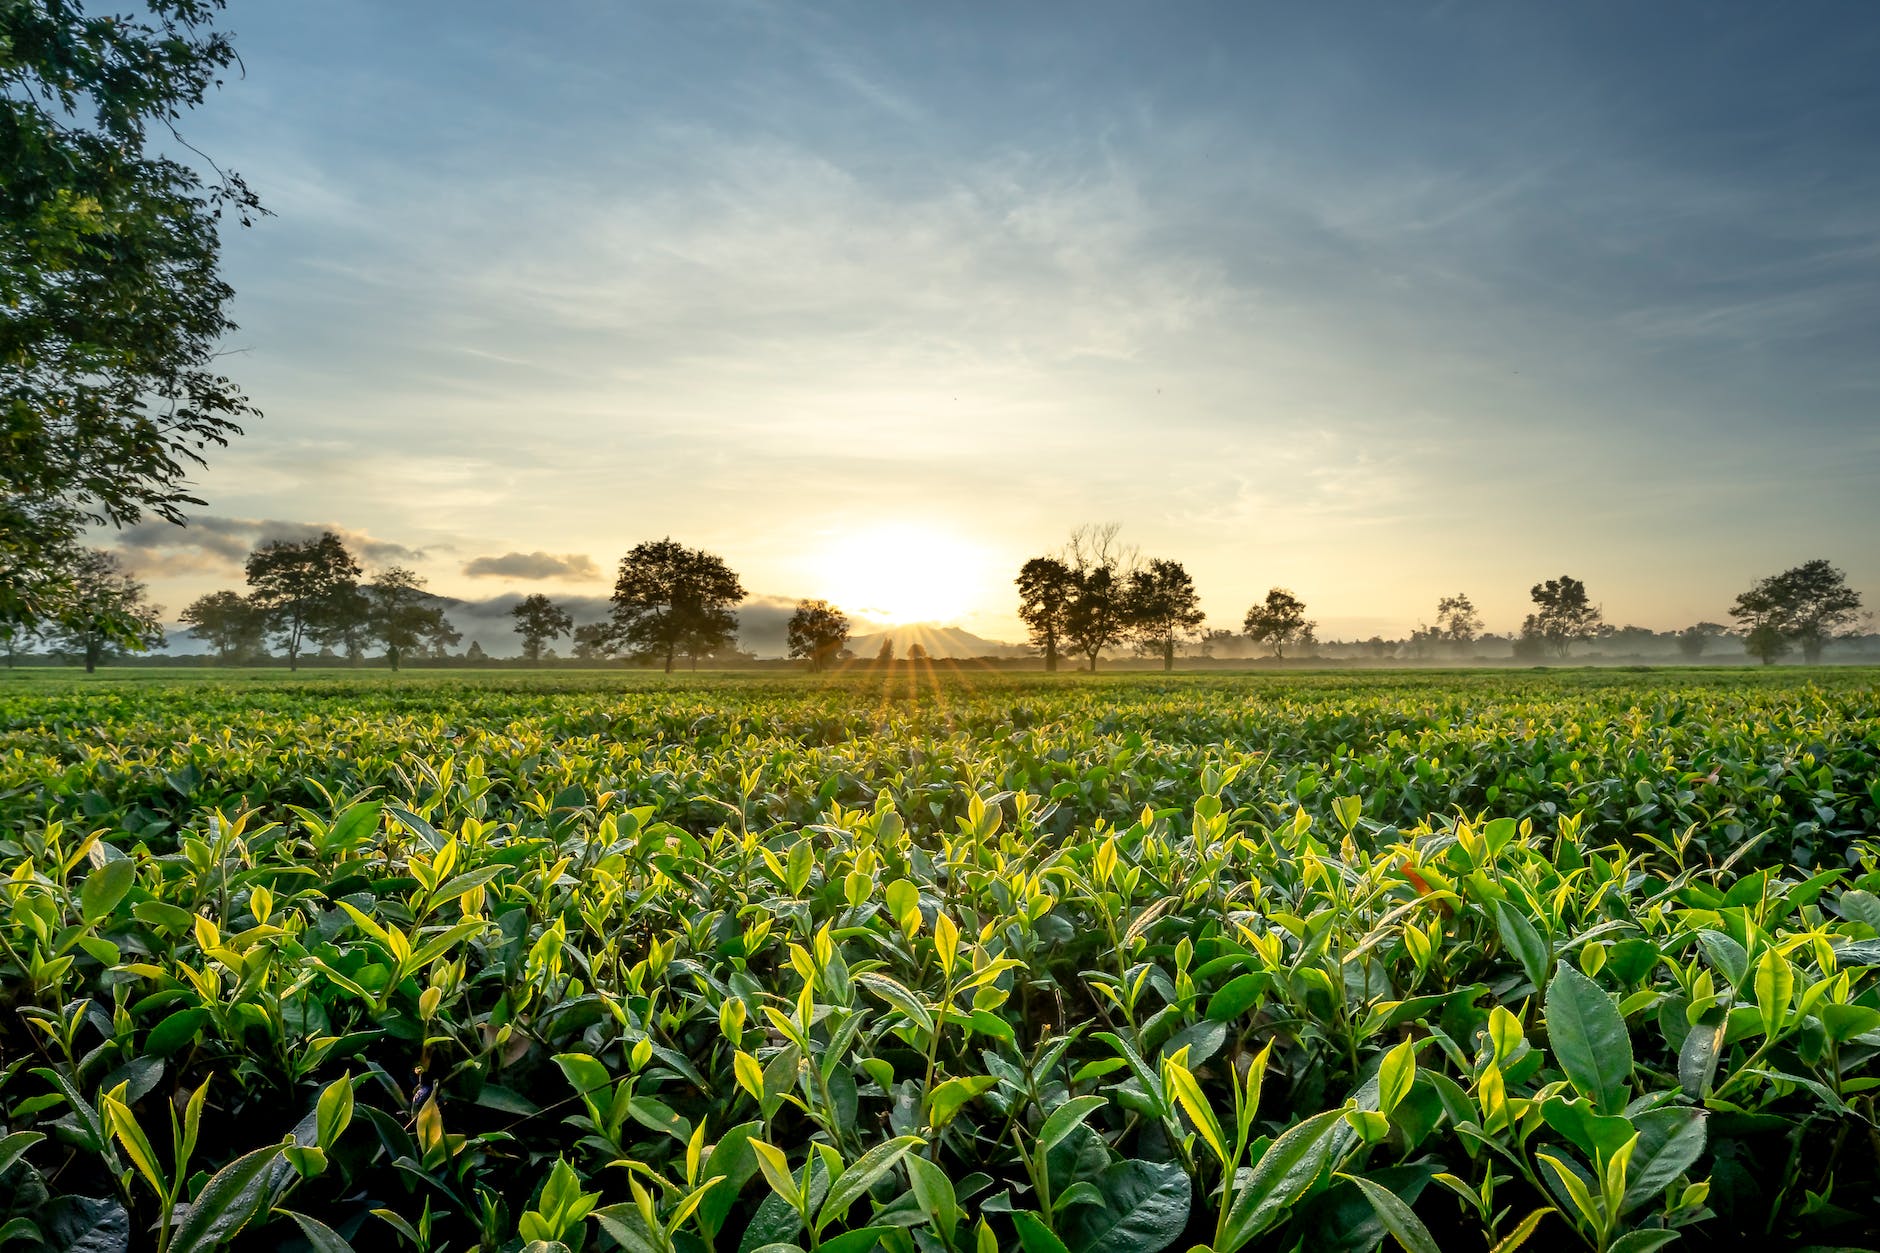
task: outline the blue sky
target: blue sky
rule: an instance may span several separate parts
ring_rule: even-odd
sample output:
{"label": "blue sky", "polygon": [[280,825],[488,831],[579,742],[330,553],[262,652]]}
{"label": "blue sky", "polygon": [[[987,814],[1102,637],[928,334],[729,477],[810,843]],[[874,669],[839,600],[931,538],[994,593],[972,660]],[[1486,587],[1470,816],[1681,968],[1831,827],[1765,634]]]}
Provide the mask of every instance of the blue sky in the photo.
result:
{"label": "blue sky", "polygon": [[[633,542],[666,534],[722,552],[759,596],[835,595],[864,616],[944,616],[986,636],[1014,638],[1011,575],[1082,521],[1118,521],[1144,554],[1184,560],[1216,625],[1231,625],[1272,584],[1295,588],[1331,636],[1402,632],[1465,589],[1500,631],[1518,624],[1529,584],[1564,571],[1582,577],[1611,620],[1665,628],[1716,618],[1753,578],[1823,554],[1880,600],[1880,31],[1870,5],[1518,4],[283,4],[233,0],[227,17],[248,71],[188,123],[190,139],[248,177],[276,215],[227,243],[240,324],[229,366],[268,415],[201,478],[207,516],[225,537],[333,522],[453,595],[605,594],[612,565]],[[133,552],[168,604],[238,579],[229,544],[140,530]]]}

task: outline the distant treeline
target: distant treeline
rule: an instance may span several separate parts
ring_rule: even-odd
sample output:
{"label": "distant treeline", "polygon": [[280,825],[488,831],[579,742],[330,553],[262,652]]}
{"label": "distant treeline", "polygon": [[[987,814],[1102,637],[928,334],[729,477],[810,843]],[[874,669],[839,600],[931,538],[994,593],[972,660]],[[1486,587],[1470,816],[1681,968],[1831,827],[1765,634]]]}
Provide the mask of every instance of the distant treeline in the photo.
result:
{"label": "distant treeline", "polygon": [[[1850,656],[1874,653],[1876,637],[1860,634],[1862,601],[1840,571],[1823,558],[1756,580],[1725,612],[1735,625],[1704,621],[1670,633],[1607,623],[1581,580],[1563,574],[1528,589],[1535,608],[1509,635],[1489,634],[1468,593],[1439,597],[1432,619],[1401,640],[1321,641],[1303,598],[1277,586],[1247,609],[1239,630],[1207,629],[1194,582],[1178,560],[1140,557],[1112,525],[1078,527],[1062,549],[1027,560],[1016,575],[1017,612],[1028,632],[1034,658],[980,658],[976,663],[1006,668],[1077,658],[1087,670],[1133,657],[1171,670],[1175,664],[1226,666],[1308,657],[1318,663],[1473,664],[1561,659],[1702,661],[1746,657],[1768,664],[1794,652],[1812,664],[1833,644]],[[252,550],[245,563],[247,591],[213,591],[186,606],[179,619],[220,664],[360,665],[375,657],[385,665],[499,665],[478,641],[457,652],[462,636],[419,574],[395,565],[368,577],[341,537],[331,532],[307,540],[271,540]],[[738,607],[746,591],[722,557],[666,539],[638,544],[621,560],[608,618],[578,625],[568,609],[540,593],[519,598],[510,610],[523,664],[745,667],[885,665],[897,662],[891,637],[869,658],[850,650],[851,622],[838,607],[819,599],[799,600],[787,626],[788,661],[766,660],[737,647]],[[75,549],[57,612],[39,617],[17,609],[0,618],[0,644],[8,664],[120,662],[162,646],[165,637],[144,586],[101,549]],[[915,643],[901,663],[934,661]]]}

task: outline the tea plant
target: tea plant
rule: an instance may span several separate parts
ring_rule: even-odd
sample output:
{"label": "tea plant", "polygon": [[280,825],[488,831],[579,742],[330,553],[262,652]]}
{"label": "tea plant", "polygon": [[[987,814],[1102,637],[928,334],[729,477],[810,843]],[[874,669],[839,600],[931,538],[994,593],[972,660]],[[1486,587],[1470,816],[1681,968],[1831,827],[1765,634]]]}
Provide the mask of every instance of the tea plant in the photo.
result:
{"label": "tea plant", "polygon": [[1764,675],[1448,676],[1384,679],[831,682],[563,680],[0,686],[0,1109],[0,1247],[300,1248],[937,1251],[1580,1247],[1633,1253],[1677,1242],[1849,1243],[1867,1237],[1876,1207],[1874,1092],[1880,1081],[1880,702],[1869,674]]}

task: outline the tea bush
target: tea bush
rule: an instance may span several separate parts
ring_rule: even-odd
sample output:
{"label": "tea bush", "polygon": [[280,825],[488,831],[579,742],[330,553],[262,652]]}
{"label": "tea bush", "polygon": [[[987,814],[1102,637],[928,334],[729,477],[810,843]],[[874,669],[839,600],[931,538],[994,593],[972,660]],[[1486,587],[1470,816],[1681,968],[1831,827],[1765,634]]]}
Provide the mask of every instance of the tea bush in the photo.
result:
{"label": "tea bush", "polygon": [[1794,1245],[1869,1239],[1877,1210],[1875,1087],[1880,1081],[1880,700],[1871,671],[1161,677],[918,675],[901,670],[870,678],[653,680],[630,674],[0,683],[0,1108],[0,1240],[84,1250],[123,1247],[931,1251],[1583,1247],[1627,1252],[1743,1238]]}

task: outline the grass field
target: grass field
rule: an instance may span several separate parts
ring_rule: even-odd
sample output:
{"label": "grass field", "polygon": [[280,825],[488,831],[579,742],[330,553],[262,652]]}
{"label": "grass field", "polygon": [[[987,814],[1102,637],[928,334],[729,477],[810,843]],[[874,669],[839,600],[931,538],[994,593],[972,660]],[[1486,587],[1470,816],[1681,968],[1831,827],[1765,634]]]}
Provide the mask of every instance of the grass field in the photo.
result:
{"label": "grass field", "polygon": [[0,1233],[53,1247],[271,1248],[991,1250],[1658,1248],[1667,1243],[1867,1246],[1880,1223],[1874,1088],[1880,1083],[1880,672],[1783,668],[1250,675],[663,676],[620,672],[151,672],[83,679],[40,670],[0,678],[0,1060]]}

